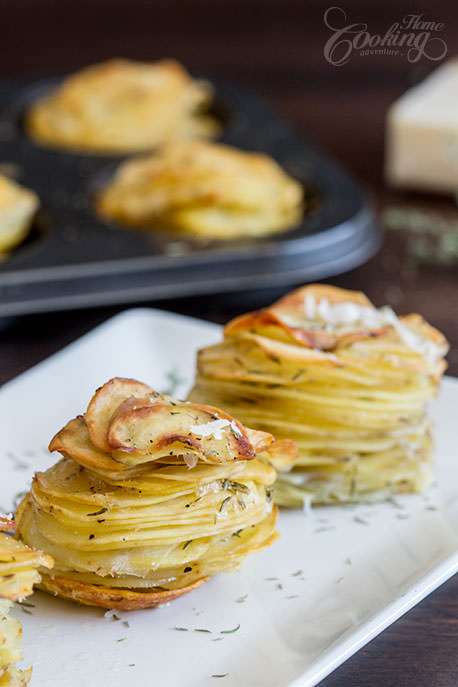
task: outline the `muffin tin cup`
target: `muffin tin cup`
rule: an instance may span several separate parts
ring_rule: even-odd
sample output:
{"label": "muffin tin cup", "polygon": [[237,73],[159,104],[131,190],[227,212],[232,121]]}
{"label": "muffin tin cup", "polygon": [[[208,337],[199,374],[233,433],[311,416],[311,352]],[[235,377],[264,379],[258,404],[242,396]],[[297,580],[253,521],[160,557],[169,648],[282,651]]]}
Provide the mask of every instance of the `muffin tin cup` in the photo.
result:
{"label": "muffin tin cup", "polygon": [[35,190],[41,199],[41,208],[32,237],[16,249],[0,265],[0,316],[119,303],[240,290],[269,286],[279,286],[331,276],[362,263],[376,251],[379,241],[370,204],[357,182],[302,137],[255,96],[236,86],[211,79],[215,89],[215,113],[220,116],[223,131],[218,141],[247,150],[268,153],[290,174],[303,183],[306,195],[306,207],[300,224],[281,233],[250,240],[201,241],[174,234],[137,230],[101,220],[94,210],[94,195],[109,179],[118,165],[129,156],[90,155],[42,147],[32,141],[25,132],[23,124],[24,113],[32,101],[58,84],[57,79],[35,82],[12,81],[0,83],[0,140],[3,163],[13,164],[18,171],[20,183]]}

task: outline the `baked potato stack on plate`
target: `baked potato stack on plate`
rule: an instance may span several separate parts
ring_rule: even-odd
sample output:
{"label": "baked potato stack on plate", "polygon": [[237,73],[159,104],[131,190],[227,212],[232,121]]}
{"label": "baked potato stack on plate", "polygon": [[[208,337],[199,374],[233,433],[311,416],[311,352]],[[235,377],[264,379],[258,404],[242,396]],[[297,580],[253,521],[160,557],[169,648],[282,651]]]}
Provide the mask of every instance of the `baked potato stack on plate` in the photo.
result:
{"label": "baked potato stack on plate", "polygon": [[426,404],[434,398],[446,364],[443,358],[449,348],[443,336],[416,314],[398,318],[388,306],[377,310],[362,293],[347,291],[329,286],[309,285],[289,294],[269,308],[238,317],[225,327],[223,342],[199,351],[195,386],[189,397],[193,402],[205,401],[222,407],[256,429],[273,432],[277,438],[289,437],[296,441],[299,454],[296,461],[281,471],[275,487],[275,500],[279,505],[298,506],[308,501],[319,504],[376,500],[400,492],[418,492],[429,486],[433,478],[431,427],[426,412]]}
{"label": "baked potato stack on plate", "polygon": [[[0,687],[25,687],[29,682],[33,669],[23,670],[17,669],[14,664],[22,658],[22,649],[20,643],[22,629],[19,621],[9,616],[9,612],[14,601],[20,601],[34,592],[32,587],[40,581],[40,576],[36,568],[51,568],[53,564],[52,558],[38,551],[29,548],[2,532],[0,536]],[[14,530],[14,522],[0,516],[0,530]]]}
{"label": "baked potato stack on plate", "polygon": [[248,429],[229,415],[209,406],[178,401],[134,380],[114,378],[97,391],[84,415],[71,420],[51,441],[50,450],[58,452],[64,457],[47,471],[36,475],[30,492],[21,503],[17,515],[17,532],[26,543],[41,547],[55,558],[54,572],[42,576],[41,588],[85,604],[111,608],[131,609],[155,606],[169,601],[200,586],[212,574],[236,569],[247,554],[264,548],[275,540],[276,508],[272,505],[271,488],[277,473],[264,459],[281,463],[295,458],[295,447],[292,441],[274,442],[272,435]]}
{"label": "baked potato stack on plate", "polygon": [[32,104],[26,115],[26,129],[29,136],[39,144],[65,149],[75,152],[118,154],[149,150],[169,140],[213,137],[219,133],[219,124],[208,112],[213,96],[212,88],[208,82],[192,78],[183,66],[175,60],[167,59],[146,63],[123,59],[113,59],[105,62],[87,67],[68,77],[56,88],[51,90]]}
{"label": "baked potato stack on plate", "polygon": [[128,161],[122,164],[108,185],[99,193],[96,204],[99,215],[105,219],[140,228],[170,230],[196,238],[207,239],[227,239],[256,237],[287,230],[299,222],[303,212],[303,186],[290,176],[269,155],[239,150],[230,146],[203,141],[172,142],[161,147],[152,155]]}

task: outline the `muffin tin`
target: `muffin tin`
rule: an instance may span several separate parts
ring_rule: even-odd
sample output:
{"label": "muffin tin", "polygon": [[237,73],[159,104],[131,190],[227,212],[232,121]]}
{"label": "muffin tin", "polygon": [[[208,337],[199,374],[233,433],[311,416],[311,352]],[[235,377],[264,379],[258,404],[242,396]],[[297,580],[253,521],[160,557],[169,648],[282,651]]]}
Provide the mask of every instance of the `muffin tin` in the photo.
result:
{"label": "muffin tin", "polygon": [[211,79],[215,89],[215,113],[221,120],[223,129],[220,141],[243,149],[267,152],[304,185],[308,197],[302,223],[286,232],[257,239],[201,242],[177,236],[123,228],[100,220],[93,211],[94,192],[108,180],[116,167],[126,157],[78,154],[41,147],[33,143],[24,132],[23,119],[26,108],[34,99],[59,83],[56,78],[40,81],[13,81],[0,83],[0,164],[13,165],[20,183],[35,190],[42,203],[29,238],[0,264],[0,316],[239,290],[271,286],[281,286],[330,276],[359,265],[374,253],[379,241],[370,204],[358,183],[314,147],[256,97],[237,86]]}

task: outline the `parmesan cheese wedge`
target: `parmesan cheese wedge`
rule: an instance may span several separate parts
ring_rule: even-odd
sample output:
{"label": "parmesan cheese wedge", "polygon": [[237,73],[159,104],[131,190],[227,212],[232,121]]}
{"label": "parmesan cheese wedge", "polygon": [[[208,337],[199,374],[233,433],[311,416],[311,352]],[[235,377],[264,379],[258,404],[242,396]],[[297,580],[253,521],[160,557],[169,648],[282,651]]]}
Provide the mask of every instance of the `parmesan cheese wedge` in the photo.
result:
{"label": "parmesan cheese wedge", "polygon": [[392,186],[446,193],[458,191],[458,56],[444,63],[421,83],[408,91],[395,102],[388,111],[386,126],[386,180]]}

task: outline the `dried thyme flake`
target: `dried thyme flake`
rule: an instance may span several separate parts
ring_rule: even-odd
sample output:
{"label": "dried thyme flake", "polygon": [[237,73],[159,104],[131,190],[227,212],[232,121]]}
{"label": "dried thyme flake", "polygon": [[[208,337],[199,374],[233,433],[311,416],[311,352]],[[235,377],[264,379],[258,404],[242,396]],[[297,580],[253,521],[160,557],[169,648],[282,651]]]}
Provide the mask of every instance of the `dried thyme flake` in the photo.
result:
{"label": "dried thyme flake", "polygon": [[126,637],[122,637],[124,638],[120,638],[115,641],[119,642],[117,643],[125,641],[128,638]]}
{"label": "dried thyme flake", "polygon": [[404,506],[400,503],[392,496],[390,496],[387,500],[391,505],[398,509],[404,510]]}
{"label": "dried thyme flake", "polygon": [[354,522],[355,522],[362,525],[367,526],[369,525],[369,522],[363,518],[359,516],[355,515],[353,518]]}
{"label": "dried thyme flake", "polygon": [[179,386],[187,380],[181,376],[177,368],[173,368],[167,372],[165,376],[168,383],[168,385],[165,390],[161,391],[164,394],[173,396]]}
{"label": "dried thyme flake", "polygon": [[226,674],[212,674],[211,677],[214,678],[223,678],[229,675],[229,673],[224,673]]}
{"label": "dried thyme flake", "polygon": [[202,628],[194,628],[194,632],[207,633],[212,633],[212,631],[208,629]]}
{"label": "dried thyme flake", "polygon": [[232,496],[229,496],[225,498],[221,503],[218,510],[221,514],[223,512],[227,504],[232,498]]}
{"label": "dried thyme flake", "polygon": [[130,628],[130,625],[128,621],[126,620],[125,619],[122,623],[122,625],[126,627],[126,628]]}
{"label": "dried thyme flake", "polygon": [[330,531],[337,529],[333,526],[323,526],[318,528],[317,528],[313,531],[316,533],[318,533]]}
{"label": "dried thyme flake", "polygon": [[5,453],[7,454],[6,455],[12,462],[15,470],[25,470],[29,468],[29,464],[23,461],[16,456],[13,452],[9,451]]}
{"label": "dried thyme flake", "polygon": [[222,480],[221,484],[223,489],[227,491],[232,491],[236,493],[240,492],[244,494],[248,494],[249,490],[248,486],[240,482],[231,480],[227,479]]}
{"label": "dried thyme flake", "polygon": [[29,602],[23,601],[19,601],[19,600],[15,602],[18,604],[18,605],[30,608],[34,608],[35,606],[35,605]]}
{"label": "dried thyme flake", "polygon": [[108,511],[108,507],[104,507],[99,510],[95,512],[89,513],[87,515],[88,517],[93,516],[97,516],[102,514]]}
{"label": "dried thyme flake", "polygon": [[31,615],[33,615],[33,613],[27,608],[20,604],[21,610],[25,613]]}
{"label": "dried thyme flake", "polygon": [[240,628],[240,623],[235,627],[233,628],[228,630],[224,630],[220,631],[220,634],[231,634],[237,632]]}
{"label": "dried thyme flake", "polygon": [[119,621],[121,618],[113,612],[110,610],[108,610],[104,615],[105,618],[111,618],[112,621]]}
{"label": "dried thyme flake", "polygon": [[193,540],[189,540],[187,541],[183,544],[182,549],[184,550],[191,544]]}
{"label": "dried thyme flake", "polygon": [[223,637],[215,637],[217,638],[212,638],[211,640],[212,642],[221,641],[225,638]]}
{"label": "dried thyme flake", "polygon": [[175,626],[173,629],[176,631],[189,631],[189,629],[185,627]]}
{"label": "dried thyme flake", "polygon": [[276,581],[280,578],[276,577],[266,577],[265,580],[268,581]]}
{"label": "dried thyme flake", "polygon": [[276,586],[277,589],[281,590],[283,589],[283,585],[280,583],[279,582]]}
{"label": "dried thyme flake", "polygon": [[298,598],[300,596],[297,594],[293,595],[290,595],[284,598],[288,599],[286,600]]}
{"label": "dried thyme flake", "polygon": [[246,594],[236,599],[236,603],[244,603],[248,596],[248,594]]}
{"label": "dried thyme flake", "polygon": [[293,577],[297,577],[298,576],[303,575],[303,570],[300,569],[293,573],[292,574]]}
{"label": "dried thyme flake", "polygon": [[204,496],[200,496],[198,497],[189,503],[185,505],[185,508],[189,508],[192,505],[196,503],[202,499],[203,497]]}

